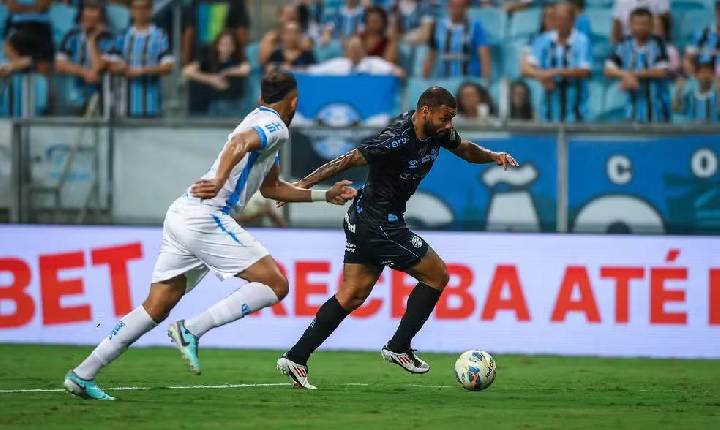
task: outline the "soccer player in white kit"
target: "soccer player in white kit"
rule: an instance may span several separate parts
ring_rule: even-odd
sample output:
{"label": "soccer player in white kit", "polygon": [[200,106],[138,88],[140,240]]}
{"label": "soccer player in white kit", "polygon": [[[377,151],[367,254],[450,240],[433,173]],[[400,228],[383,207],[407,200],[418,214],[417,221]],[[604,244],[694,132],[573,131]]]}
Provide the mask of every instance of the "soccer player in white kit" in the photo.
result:
{"label": "soccer player in white kit", "polygon": [[229,136],[220,154],[209,171],[170,206],[166,214],[163,229],[163,241],[152,276],[152,283],[149,294],[143,303],[120,320],[111,332],[80,365],[66,374],[64,386],[71,393],[87,399],[115,400],[96,384],[95,377],[100,370],[120,355],[131,344],[166,318],[185,293],[191,291],[210,270],[222,280],[233,277],[239,277],[249,282],[227,297],[193,318],[172,323],[167,332],[194,373],[201,373],[198,351],[199,338],[209,330],[244,317],[250,313],[279,302],[288,293],[288,282],[267,250],[228,215],[233,208],[241,209],[258,189],[266,197],[285,202],[327,201],[334,204],[342,205],[357,194],[348,181],[340,181],[328,190],[306,190],[279,179],[279,148],[290,139],[288,128],[296,109],[298,97],[295,78],[287,72],[274,72],[263,77],[261,85],[261,105],[250,113]]}

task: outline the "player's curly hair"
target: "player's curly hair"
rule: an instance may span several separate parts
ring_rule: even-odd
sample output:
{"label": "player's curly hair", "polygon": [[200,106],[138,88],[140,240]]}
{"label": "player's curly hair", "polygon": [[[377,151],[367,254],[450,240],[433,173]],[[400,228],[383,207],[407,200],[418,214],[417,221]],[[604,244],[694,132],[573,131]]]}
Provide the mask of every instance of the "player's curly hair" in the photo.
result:
{"label": "player's curly hair", "polygon": [[454,109],[457,107],[455,97],[446,89],[438,86],[434,86],[427,89],[423,92],[418,100],[417,105],[418,111],[421,107],[426,106],[433,108],[438,107],[443,105]]}
{"label": "player's curly hair", "polygon": [[290,93],[297,88],[297,83],[295,78],[291,73],[283,71],[272,71],[263,76],[261,84],[261,98],[266,103],[275,103],[280,101],[286,97]]}

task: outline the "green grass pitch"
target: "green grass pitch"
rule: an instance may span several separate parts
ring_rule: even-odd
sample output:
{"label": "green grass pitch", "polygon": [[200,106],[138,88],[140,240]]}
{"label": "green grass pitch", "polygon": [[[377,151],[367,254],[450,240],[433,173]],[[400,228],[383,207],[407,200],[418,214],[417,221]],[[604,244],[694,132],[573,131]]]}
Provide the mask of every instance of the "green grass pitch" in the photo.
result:
{"label": "green grass pitch", "polygon": [[[0,345],[0,428],[5,429],[199,429],[425,429],[498,428],[521,429],[642,429],[647,428],[720,429],[720,361],[582,358],[496,355],[499,375],[488,391],[466,392],[455,381],[452,370],[456,354],[423,354],[433,368],[427,375],[411,375],[381,359],[379,353],[319,351],[311,361],[311,381],[320,388],[315,391],[294,390],[288,385],[254,386],[219,389],[202,388],[170,389],[162,387],[176,386],[240,384],[280,384],[287,380],[275,370],[276,351],[256,351],[207,349],[200,351],[205,373],[198,377],[187,372],[176,350],[165,348],[133,348],[105,370],[97,381],[120,399],[115,402],[82,401],[63,392],[10,392],[6,390],[39,388],[60,389],[64,373],[90,351],[90,347]],[[123,386],[149,387],[149,390],[117,391],[111,388]]]}

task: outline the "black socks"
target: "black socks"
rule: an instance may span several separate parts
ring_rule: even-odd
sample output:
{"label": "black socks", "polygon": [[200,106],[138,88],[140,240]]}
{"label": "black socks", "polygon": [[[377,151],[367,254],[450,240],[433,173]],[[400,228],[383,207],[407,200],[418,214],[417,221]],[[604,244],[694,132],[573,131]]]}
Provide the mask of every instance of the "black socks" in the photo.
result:
{"label": "black socks", "polygon": [[315,318],[298,341],[287,353],[287,358],[296,363],[306,365],[310,356],[336,329],[348,314],[341,306],[334,295],[324,303],[318,311]]}
{"label": "black socks", "polygon": [[397,353],[402,353],[407,351],[410,347],[412,338],[417,334],[431,314],[442,292],[422,283],[418,283],[409,296],[405,313],[401,320],[397,330],[387,345],[388,349]]}

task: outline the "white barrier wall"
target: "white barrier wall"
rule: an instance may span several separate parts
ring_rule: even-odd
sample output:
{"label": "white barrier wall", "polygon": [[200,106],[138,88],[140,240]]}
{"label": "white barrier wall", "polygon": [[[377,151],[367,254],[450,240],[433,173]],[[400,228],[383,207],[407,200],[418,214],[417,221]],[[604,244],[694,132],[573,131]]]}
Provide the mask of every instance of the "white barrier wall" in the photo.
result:
{"label": "white barrier wall", "polygon": [[[413,344],[425,351],[459,351],[476,347],[498,352],[671,357],[720,357],[720,238],[443,233],[437,232],[423,235],[448,263],[451,280],[434,314]],[[108,333],[119,317],[143,301],[161,236],[160,228],[2,226],[0,230],[0,342],[23,342],[95,344]],[[287,272],[292,290],[281,304],[206,334],[203,346],[285,349],[299,337],[321,303],[336,289],[341,271],[344,237],[340,231],[254,230],[256,237],[263,242]],[[387,270],[364,306],[345,321],[326,344],[326,348],[378,350],[391,336],[402,314],[406,297],[414,283],[409,276]],[[185,318],[200,311],[241,285],[239,280],[222,283],[209,276],[172,312],[171,319]],[[164,323],[138,342],[142,345],[168,345]]]}

